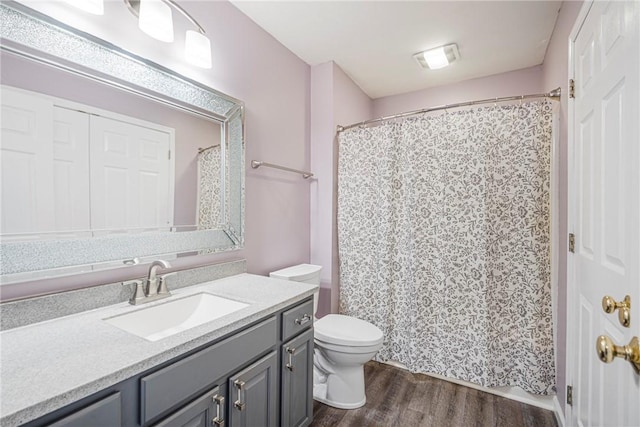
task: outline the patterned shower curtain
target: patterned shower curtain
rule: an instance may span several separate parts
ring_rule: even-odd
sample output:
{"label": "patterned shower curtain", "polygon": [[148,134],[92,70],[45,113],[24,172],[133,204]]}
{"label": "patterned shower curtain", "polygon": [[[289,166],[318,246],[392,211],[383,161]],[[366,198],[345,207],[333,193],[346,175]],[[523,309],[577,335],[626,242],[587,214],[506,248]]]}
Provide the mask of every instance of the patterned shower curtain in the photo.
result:
{"label": "patterned shower curtain", "polygon": [[550,281],[550,151],[552,136],[552,104],[546,100],[507,106],[491,106],[404,119],[374,127],[349,129],[339,135],[338,233],[340,266],[340,312],[370,321],[382,329],[386,338],[377,359],[399,361],[415,372],[434,373],[487,386],[518,386],[537,395],[553,393],[555,380]]}

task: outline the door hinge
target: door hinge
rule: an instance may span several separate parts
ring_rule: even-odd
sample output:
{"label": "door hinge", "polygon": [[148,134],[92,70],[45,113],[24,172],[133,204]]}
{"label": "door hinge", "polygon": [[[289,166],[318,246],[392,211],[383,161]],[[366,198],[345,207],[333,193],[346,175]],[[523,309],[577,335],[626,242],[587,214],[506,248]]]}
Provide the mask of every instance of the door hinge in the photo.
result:
{"label": "door hinge", "polygon": [[569,236],[569,252],[574,253],[575,253],[575,235],[572,233],[570,233]]}
{"label": "door hinge", "polygon": [[575,98],[575,81],[572,79],[570,79],[569,82],[569,97],[571,98]]}
{"label": "door hinge", "polygon": [[572,406],[573,400],[573,390],[572,386],[567,386],[567,390],[566,401],[567,404]]}
{"label": "door hinge", "polygon": [[171,160],[171,150],[169,150],[168,153],[168,160]]}

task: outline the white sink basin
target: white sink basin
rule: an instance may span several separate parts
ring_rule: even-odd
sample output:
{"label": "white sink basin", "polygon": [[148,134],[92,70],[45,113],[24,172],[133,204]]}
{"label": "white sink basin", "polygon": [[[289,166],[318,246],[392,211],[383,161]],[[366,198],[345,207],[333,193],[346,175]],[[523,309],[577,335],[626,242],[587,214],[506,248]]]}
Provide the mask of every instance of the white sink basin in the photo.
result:
{"label": "white sink basin", "polygon": [[248,306],[248,304],[206,293],[200,293],[191,296],[175,300],[130,313],[104,319],[104,321],[123,330],[151,341],[156,341],[216,319],[239,310]]}

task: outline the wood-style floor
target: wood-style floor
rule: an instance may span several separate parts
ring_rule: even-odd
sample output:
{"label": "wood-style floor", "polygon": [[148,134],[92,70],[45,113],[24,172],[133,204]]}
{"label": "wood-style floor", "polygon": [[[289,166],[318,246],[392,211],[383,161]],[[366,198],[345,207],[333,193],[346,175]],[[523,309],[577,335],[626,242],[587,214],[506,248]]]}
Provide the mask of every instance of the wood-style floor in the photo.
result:
{"label": "wood-style floor", "polygon": [[367,402],[364,407],[353,410],[339,410],[314,401],[314,420],[311,427],[382,426],[402,426],[465,427],[469,426],[540,427],[558,427],[553,412],[421,374],[416,374],[388,365],[371,361],[365,365],[365,378]]}

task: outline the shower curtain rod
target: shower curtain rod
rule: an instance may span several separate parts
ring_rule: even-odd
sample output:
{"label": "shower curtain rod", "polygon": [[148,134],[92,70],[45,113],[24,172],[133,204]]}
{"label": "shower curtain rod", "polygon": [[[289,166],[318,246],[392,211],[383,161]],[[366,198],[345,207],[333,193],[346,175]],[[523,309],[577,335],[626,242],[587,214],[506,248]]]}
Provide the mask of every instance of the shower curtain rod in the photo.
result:
{"label": "shower curtain rod", "polygon": [[214,148],[220,146],[220,144],[217,144],[204,148],[199,147],[198,150],[198,154],[200,154],[204,152]]}
{"label": "shower curtain rod", "polygon": [[398,118],[401,118],[435,111],[479,104],[493,103],[528,99],[535,98],[550,98],[554,100],[559,100],[561,95],[561,88],[559,87],[547,93],[525,95],[495,98],[464,102],[443,105],[416,110],[397,114],[364,121],[345,126],[337,125],[337,132],[339,133],[348,129],[373,123],[381,122]]}

